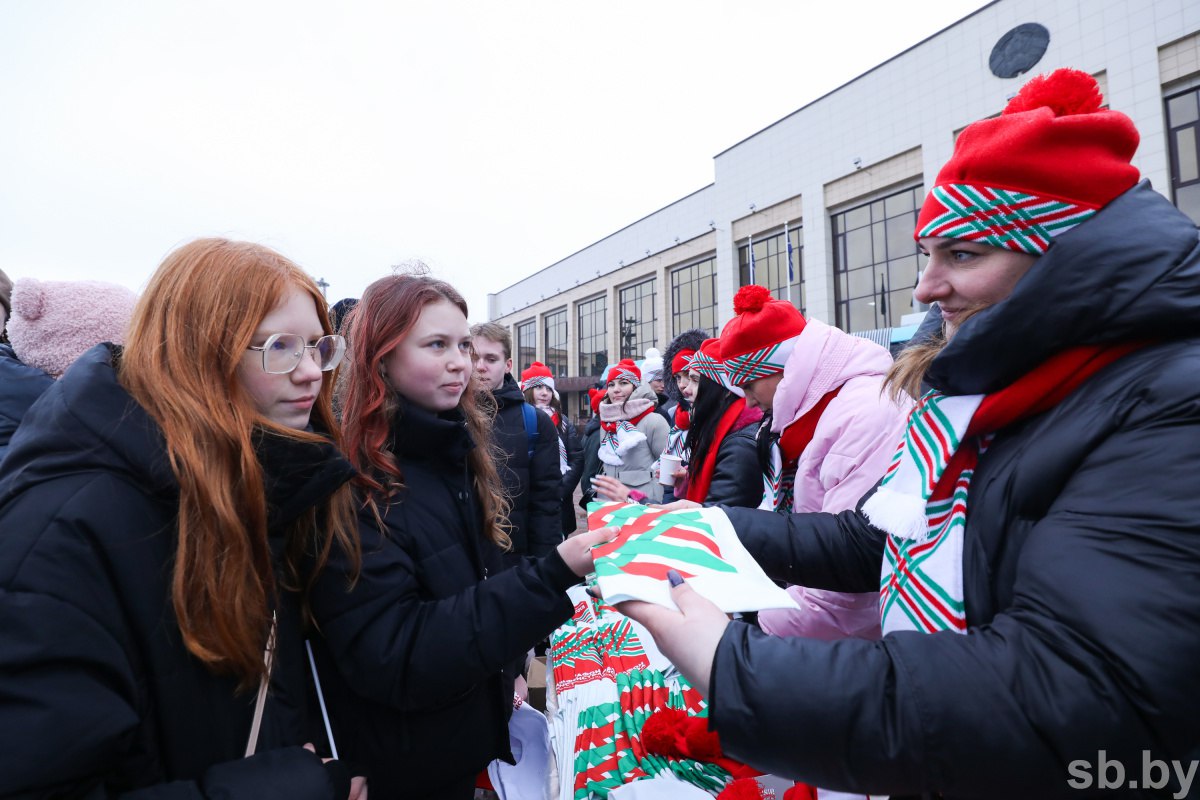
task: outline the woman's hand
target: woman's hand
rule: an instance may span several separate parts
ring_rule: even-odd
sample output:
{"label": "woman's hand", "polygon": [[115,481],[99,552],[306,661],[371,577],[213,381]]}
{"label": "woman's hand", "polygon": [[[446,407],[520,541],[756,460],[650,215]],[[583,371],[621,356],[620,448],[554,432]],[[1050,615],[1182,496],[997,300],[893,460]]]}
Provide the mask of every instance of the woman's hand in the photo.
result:
{"label": "woman's hand", "polygon": [[[366,777],[362,776],[353,776],[351,779],[350,791],[347,800],[368,800],[368,790]],[[311,743],[306,743],[302,748],[316,754],[315,745]],[[332,758],[322,758],[322,763],[324,764],[337,760]]]}
{"label": "woman's hand", "polygon": [[556,548],[560,556],[575,575],[582,578],[594,570],[593,547],[613,540],[618,532],[616,528],[606,527],[591,531],[578,533],[571,535]]}
{"label": "woman's hand", "polygon": [[626,601],[615,606],[619,612],[639,622],[648,629],[657,647],[706,698],[709,694],[709,680],[717,647],[729,623],[727,616],[714,604],[691,589],[673,569],[667,574],[672,584],[671,595],[679,611],[655,604],[639,601]]}
{"label": "woman's hand", "polygon": [[622,502],[629,502],[630,492],[629,488],[616,479],[609,476],[601,475],[597,475],[592,478],[592,486],[596,489],[598,493],[611,500]]}

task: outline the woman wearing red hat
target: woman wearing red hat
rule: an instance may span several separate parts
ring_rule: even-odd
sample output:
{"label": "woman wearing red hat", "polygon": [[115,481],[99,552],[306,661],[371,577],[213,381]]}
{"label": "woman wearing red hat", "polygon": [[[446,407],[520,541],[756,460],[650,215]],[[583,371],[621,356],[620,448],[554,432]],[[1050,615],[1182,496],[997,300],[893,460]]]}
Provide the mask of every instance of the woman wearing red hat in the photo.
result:
{"label": "woman wearing red hat", "polygon": [[[632,360],[625,359],[610,367],[606,375],[607,397],[599,405],[602,435],[599,450],[599,458],[604,463],[603,474],[636,493],[633,498],[655,503],[662,501],[662,488],[655,476],[653,467],[666,445],[669,427],[664,417],[655,413],[658,397],[650,387],[642,383],[640,370]],[[599,475],[592,480],[594,488],[603,493],[604,484]]]}
{"label": "woman wearing red hat", "polygon": [[544,363],[534,361],[529,368],[522,372],[520,385],[527,402],[551,418],[558,437],[558,451],[561,480],[559,488],[561,533],[567,535],[576,531],[577,523],[573,500],[573,493],[580,480],[583,463],[583,451],[574,426],[561,412],[561,407],[552,372]]}
{"label": "woman wearing red hat", "polygon": [[879,590],[883,640],[772,638],[727,618],[678,579],[672,595],[681,612],[635,603],[622,608],[649,628],[661,650],[710,697],[710,719],[727,753],[763,770],[835,788],[898,795],[936,793],[942,797],[1057,797],[1100,785],[1122,766],[1130,796],[1187,795],[1200,745],[1200,541],[1200,494],[1195,489],[1195,454],[1200,451],[1199,342],[1192,336],[1200,321],[1200,253],[1195,225],[1145,183],[1131,163],[1139,135],[1126,115],[1105,108],[1094,78],[1072,69],[1032,80],[998,117],[974,123],[963,132],[921,210],[915,238],[929,257],[915,296],[943,307],[943,336],[902,356],[891,378],[894,391],[924,392],[881,485],[856,512],[786,516],[736,509],[727,512],[741,539],[769,573],[798,583],[844,591]]}

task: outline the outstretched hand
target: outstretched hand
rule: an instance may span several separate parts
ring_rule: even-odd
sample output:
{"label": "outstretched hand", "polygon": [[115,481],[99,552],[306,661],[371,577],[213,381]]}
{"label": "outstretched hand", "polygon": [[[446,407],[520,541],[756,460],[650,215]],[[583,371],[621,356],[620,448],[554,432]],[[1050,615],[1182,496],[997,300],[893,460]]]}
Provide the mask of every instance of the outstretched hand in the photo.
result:
{"label": "outstretched hand", "polygon": [[672,599],[678,607],[679,612],[657,604],[640,601],[627,601],[616,605],[617,610],[640,623],[648,629],[658,648],[706,698],[709,693],[709,680],[717,647],[729,623],[728,617],[713,603],[693,590],[673,569],[668,574],[672,583],[678,582],[671,590]]}
{"label": "outstretched hand", "polygon": [[617,528],[605,527],[596,530],[573,534],[557,546],[557,551],[567,565],[575,575],[582,578],[594,570],[594,560],[592,549],[595,545],[606,543],[613,540],[617,534]]}
{"label": "outstretched hand", "polygon": [[630,495],[630,489],[618,480],[610,476],[601,475],[597,475],[592,478],[592,485],[600,495],[614,501],[623,502],[628,502]]}

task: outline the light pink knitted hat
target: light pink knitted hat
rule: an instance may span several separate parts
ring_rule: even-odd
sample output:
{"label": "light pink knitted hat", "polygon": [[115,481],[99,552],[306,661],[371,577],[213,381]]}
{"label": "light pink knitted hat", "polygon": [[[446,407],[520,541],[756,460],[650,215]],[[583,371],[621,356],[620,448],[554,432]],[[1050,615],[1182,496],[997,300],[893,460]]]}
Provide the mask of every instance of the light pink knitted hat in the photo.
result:
{"label": "light pink knitted hat", "polygon": [[91,281],[44,281],[28,278],[20,278],[15,281],[12,294],[12,317],[8,323],[9,340],[18,358],[27,365],[39,368],[58,379],[85,350],[101,342],[122,343],[138,296],[125,287],[110,283]]}

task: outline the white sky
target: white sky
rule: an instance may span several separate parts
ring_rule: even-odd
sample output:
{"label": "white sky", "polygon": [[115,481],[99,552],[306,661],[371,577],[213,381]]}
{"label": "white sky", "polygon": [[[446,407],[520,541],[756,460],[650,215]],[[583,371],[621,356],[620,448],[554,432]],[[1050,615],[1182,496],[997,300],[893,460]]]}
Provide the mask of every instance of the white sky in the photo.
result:
{"label": "white sky", "polygon": [[216,234],[271,245],[329,283],[329,301],[352,295],[405,259],[420,258],[464,293],[474,322],[486,318],[486,296],[713,181],[712,156],[986,4],[983,0],[747,0],[533,1],[261,2],[176,2],[172,0],[0,0],[0,267],[12,277],[110,280],[139,290],[168,251],[192,238]]}

